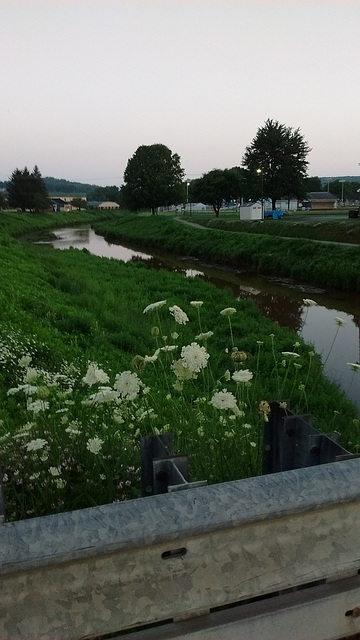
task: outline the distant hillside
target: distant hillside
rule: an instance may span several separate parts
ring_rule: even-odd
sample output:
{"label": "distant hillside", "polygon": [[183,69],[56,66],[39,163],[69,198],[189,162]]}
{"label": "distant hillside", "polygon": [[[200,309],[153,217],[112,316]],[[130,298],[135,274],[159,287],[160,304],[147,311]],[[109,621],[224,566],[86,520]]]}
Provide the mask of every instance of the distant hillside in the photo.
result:
{"label": "distant hillside", "polygon": [[73,182],[63,179],[59,179],[52,177],[44,177],[44,181],[46,185],[49,194],[53,195],[60,194],[64,195],[67,194],[71,195],[80,194],[87,194],[93,191],[98,188],[98,185],[77,182]]}
{"label": "distant hillside", "polygon": [[321,182],[323,186],[327,184],[329,181],[332,182],[339,180],[344,180],[348,182],[360,182],[360,176],[332,176],[328,177],[320,177]]}

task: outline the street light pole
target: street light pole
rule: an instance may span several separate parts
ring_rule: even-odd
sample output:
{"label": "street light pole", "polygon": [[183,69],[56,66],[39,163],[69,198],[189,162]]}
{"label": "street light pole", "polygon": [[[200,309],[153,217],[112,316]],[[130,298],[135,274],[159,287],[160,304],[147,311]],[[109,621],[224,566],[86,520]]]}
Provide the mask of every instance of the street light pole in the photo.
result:
{"label": "street light pole", "polygon": [[340,180],[338,181],[342,183],[342,197],[341,195],[342,206],[344,206],[344,186],[345,180]]}
{"label": "street light pole", "polygon": [[[186,210],[188,209],[189,199],[189,191],[190,181],[187,181],[187,193],[186,191],[187,199],[187,205]],[[191,205],[190,207],[190,218],[191,216]]]}
{"label": "street light pole", "polygon": [[260,177],[261,174],[261,220],[265,219],[264,218],[264,211],[263,192],[263,172],[261,168],[259,168],[258,167],[257,172]]}

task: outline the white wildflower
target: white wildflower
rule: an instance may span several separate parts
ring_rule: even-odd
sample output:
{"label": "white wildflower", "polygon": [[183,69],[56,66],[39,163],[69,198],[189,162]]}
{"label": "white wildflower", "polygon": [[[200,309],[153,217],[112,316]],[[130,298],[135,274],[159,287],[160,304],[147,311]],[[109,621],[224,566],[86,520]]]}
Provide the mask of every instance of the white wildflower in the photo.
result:
{"label": "white wildflower", "polygon": [[220,310],[220,315],[226,316],[230,316],[236,313],[236,309],[231,307],[230,308],[226,308],[221,311]]}
{"label": "white wildflower", "polygon": [[89,438],[87,442],[86,447],[90,452],[96,455],[100,453],[102,446],[104,442],[103,440],[96,436],[93,438]]}
{"label": "white wildflower", "polygon": [[181,351],[181,358],[185,367],[196,373],[200,372],[200,370],[206,367],[209,357],[208,353],[204,347],[193,341],[191,344],[183,347]]}
{"label": "white wildflower", "polygon": [[350,367],[353,371],[359,371],[360,369],[360,364],[358,363],[347,363],[348,367],[349,365]]}
{"label": "white wildflower", "polygon": [[139,394],[142,383],[137,374],[129,371],[125,371],[120,374],[116,374],[115,380],[114,387],[116,391],[118,391],[121,397],[126,400],[133,401],[137,396]]}
{"label": "white wildflower", "polygon": [[[171,367],[179,382],[180,381],[195,379],[197,376],[195,372],[194,372],[186,366],[183,360],[180,359],[172,363]],[[177,387],[173,386],[177,390],[181,390],[178,385]]]}
{"label": "white wildflower", "polygon": [[90,396],[88,401],[83,401],[83,403],[90,404],[88,403],[95,404],[100,404],[109,403],[115,401],[119,396],[118,392],[110,387],[106,386],[103,387],[99,387],[98,391]]}
{"label": "white wildflower", "polygon": [[49,402],[38,399],[33,402],[29,402],[27,405],[27,411],[31,411],[35,414],[39,413],[39,412],[47,410],[49,407]]}
{"label": "white wildflower", "polygon": [[169,307],[169,311],[173,316],[175,320],[175,322],[181,325],[182,325],[186,324],[189,320],[189,319],[187,315],[179,306],[175,305]]}
{"label": "white wildflower", "polygon": [[194,308],[198,308],[202,306],[203,305],[203,301],[190,301],[190,305],[194,307]]}
{"label": "white wildflower", "polygon": [[232,376],[232,379],[237,383],[245,383],[250,381],[253,377],[253,373],[247,369],[243,369],[245,370],[239,370],[234,372]]}
{"label": "white wildflower", "polygon": [[26,449],[28,451],[34,451],[43,449],[48,443],[45,439],[38,438],[33,440],[28,443],[27,442]]}
{"label": "white wildflower", "polygon": [[306,298],[302,300],[304,301],[303,302],[304,306],[310,307],[313,306],[317,306],[317,304],[314,300]]}
{"label": "white wildflower", "polygon": [[217,392],[216,391],[209,402],[214,408],[221,410],[238,410],[235,396],[230,392],[224,389],[224,390]]}
{"label": "white wildflower", "polygon": [[27,368],[30,364],[31,360],[32,359],[30,355],[23,355],[18,362],[18,365],[21,367]]}
{"label": "white wildflower", "polygon": [[144,359],[146,363],[150,362],[151,363],[155,362],[157,360],[160,353],[160,347],[159,349],[158,347],[152,356],[145,355]]}
{"label": "white wildflower", "polygon": [[206,340],[212,336],[214,335],[212,331],[207,331],[209,332],[203,332],[195,336],[195,339],[198,340]]}
{"label": "white wildflower", "polygon": [[56,477],[60,476],[61,473],[59,469],[56,467],[51,466],[49,469],[49,473],[54,477]]}
{"label": "white wildflower", "polygon": [[31,383],[36,381],[39,376],[39,372],[34,368],[27,368],[24,374],[24,375],[23,379],[24,383],[31,384]]}
{"label": "white wildflower", "polygon": [[86,384],[90,387],[97,383],[106,384],[109,382],[109,378],[107,374],[103,370],[99,368],[97,364],[92,362],[89,365],[86,373],[82,380]]}
{"label": "white wildflower", "polygon": [[283,356],[287,356],[295,358],[299,357],[301,356],[297,353],[295,352],[286,351],[282,352],[282,354]]}
{"label": "white wildflower", "polygon": [[339,317],[335,317],[334,320],[338,326],[342,326],[346,325],[346,320],[343,319]]}
{"label": "white wildflower", "polygon": [[62,489],[64,488],[66,484],[64,479],[62,478],[55,478],[54,481],[58,489]]}
{"label": "white wildflower", "polygon": [[165,346],[160,348],[160,351],[167,352],[171,352],[177,349],[177,346],[175,345],[167,345]]}
{"label": "white wildflower", "polygon": [[163,300],[147,305],[143,311],[143,313],[147,313],[149,311],[160,308],[166,304],[166,300]]}

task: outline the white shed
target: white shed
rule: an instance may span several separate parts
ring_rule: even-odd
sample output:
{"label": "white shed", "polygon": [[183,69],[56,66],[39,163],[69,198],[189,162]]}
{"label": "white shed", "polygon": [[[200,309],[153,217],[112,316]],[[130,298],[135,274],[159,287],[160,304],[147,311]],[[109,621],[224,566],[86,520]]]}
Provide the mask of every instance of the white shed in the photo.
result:
{"label": "white shed", "polygon": [[262,220],[262,207],[261,202],[249,202],[241,205],[240,208],[240,220]]}

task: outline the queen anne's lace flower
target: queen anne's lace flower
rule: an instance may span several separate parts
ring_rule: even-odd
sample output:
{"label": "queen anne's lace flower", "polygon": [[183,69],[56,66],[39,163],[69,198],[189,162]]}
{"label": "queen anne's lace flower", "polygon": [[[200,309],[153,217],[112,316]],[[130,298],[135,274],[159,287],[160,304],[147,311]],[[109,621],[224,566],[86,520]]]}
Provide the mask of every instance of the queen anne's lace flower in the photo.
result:
{"label": "queen anne's lace flower", "polygon": [[26,383],[30,384],[36,381],[39,375],[39,372],[34,368],[30,368],[30,367],[26,369],[23,380],[24,380],[24,383]]}
{"label": "queen anne's lace flower", "polygon": [[198,340],[206,340],[212,336],[214,335],[212,331],[207,331],[209,332],[203,332],[195,336],[195,339]]}
{"label": "queen anne's lace flower", "polygon": [[98,437],[96,436],[93,438],[89,438],[87,442],[86,447],[90,452],[96,455],[100,453],[102,446],[102,445],[104,441]]}
{"label": "queen anne's lace flower", "polygon": [[203,301],[190,301],[190,305],[194,307],[194,308],[198,308],[202,306],[203,305]]}
{"label": "queen anne's lace flower", "polygon": [[338,326],[342,326],[346,325],[346,320],[343,319],[339,317],[335,317],[334,320]]}
{"label": "queen anne's lace flower", "polygon": [[141,385],[141,381],[137,375],[137,374],[129,371],[125,371],[120,374],[116,374],[115,380],[114,387],[116,391],[118,391],[121,397],[126,400],[132,401],[136,398],[140,391]]}
{"label": "queen anne's lace flower", "polygon": [[214,408],[221,410],[230,410],[234,411],[238,410],[235,396],[230,392],[224,389],[222,391],[216,392],[214,394],[209,402]]}
{"label": "queen anne's lace flower", "polygon": [[350,367],[353,371],[359,371],[360,369],[360,364],[358,363],[347,363],[348,367],[349,365]]}
{"label": "queen anne's lace flower", "polygon": [[242,370],[239,370],[234,372],[232,376],[232,378],[235,382],[240,383],[244,383],[248,382],[253,378],[253,374],[250,370],[246,369]]}
{"label": "queen anne's lace flower", "polygon": [[305,298],[307,299],[303,299],[303,302],[304,306],[310,307],[313,306],[317,306],[317,304],[314,300]]}
{"label": "queen anne's lace flower", "polygon": [[26,449],[28,451],[34,451],[43,449],[48,443],[45,439],[38,438],[33,440],[28,443],[27,442]]}
{"label": "queen anne's lace flower", "polygon": [[[180,359],[172,363],[171,367],[178,380],[178,381],[182,382],[186,380],[194,379],[198,376],[193,372],[186,366],[185,367],[183,360]],[[173,388],[177,389],[175,390],[180,390],[179,385]]]}
{"label": "queen anne's lace flower", "polygon": [[220,310],[220,315],[227,316],[234,315],[232,314],[236,313],[236,310],[237,309],[229,307],[231,308],[226,308],[221,311]]}
{"label": "queen anne's lace flower", "polygon": [[181,325],[186,324],[189,320],[188,316],[187,315],[179,306],[175,305],[174,305],[170,307],[169,306],[169,311],[173,316],[176,322],[177,323]]}
{"label": "queen anne's lace flower", "polygon": [[204,347],[193,341],[191,344],[183,347],[181,351],[181,358],[185,367],[196,373],[200,372],[200,370],[206,367],[209,357],[208,353]]}
{"label": "queen anne's lace flower", "polygon": [[143,311],[143,313],[148,313],[146,312],[151,311],[160,308],[166,304],[166,300],[163,300],[147,305]]}
{"label": "queen anne's lace flower", "polygon": [[86,384],[90,387],[98,383],[102,384],[106,384],[109,382],[109,378],[107,374],[103,370],[98,367],[96,363],[90,363],[86,373],[82,380]]}
{"label": "queen anne's lace flower", "polygon": [[84,401],[84,404],[101,404],[113,402],[117,399],[119,395],[118,391],[115,390],[107,386],[102,386],[104,387],[99,387],[98,391],[90,396],[89,399]]}
{"label": "queen anne's lace flower", "polygon": [[27,406],[27,411],[31,411],[35,414],[39,413],[48,409],[49,407],[49,402],[38,399],[33,402],[29,402]]}

